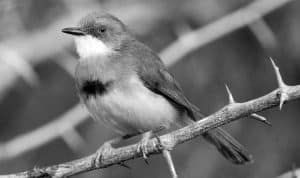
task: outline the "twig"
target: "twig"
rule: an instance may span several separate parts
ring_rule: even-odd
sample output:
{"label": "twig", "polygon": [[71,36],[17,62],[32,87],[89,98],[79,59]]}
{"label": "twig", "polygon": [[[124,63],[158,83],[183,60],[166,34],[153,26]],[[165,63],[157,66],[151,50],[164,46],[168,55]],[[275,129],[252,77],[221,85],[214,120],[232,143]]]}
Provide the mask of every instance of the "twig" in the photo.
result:
{"label": "twig", "polygon": [[[163,50],[160,55],[164,61],[167,66],[171,66],[182,57],[189,52],[219,38],[252,22],[260,18],[264,15],[284,5],[293,0],[262,0],[258,1],[255,1],[249,5],[237,11],[232,13],[221,19],[198,30],[193,31],[186,34]],[[54,130],[52,123],[44,126],[35,130],[17,137],[5,143],[0,144],[0,160],[10,159],[28,151],[36,148],[42,145],[47,143],[56,138],[61,136],[61,133],[66,132],[70,127],[74,127],[80,122],[75,122],[79,119],[81,123],[89,115],[85,112],[80,114],[75,114],[81,112],[76,110],[77,106],[66,112],[75,117],[70,118],[61,116],[58,122],[69,122],[68,128],[60,128],[65,131],[53,133],[50,136],[43,140],[39,139],[31,139],[38,137],[34,134],[40,134],[40,132],[44,132],[46,130]],[[27,139],[32,141],[30,145],[27,145],[26,149],[20,148],[23,143],[27,143]],[[182,41],[189,41],[189,39],[193,41],[192,43],[186,46]],[[54,119],[56,123],[59,119]],[[57,25],[51,28],[57,28]],[[254,118],[259,118],[254,115],[253,119]],[[50,46],[56,46],[55,44]],[[65,23],[65,20],[62,21]],[[241,17],[238,15],[242,15]]]}
{"label": "twig", "polygon": [[[202,134],[207,131],[236,120],[267,109],[280,105],[282,90],[279,88],[264,96],[246,102],[229,104],[219,110],[215,113],[193,124],[159,137],[159,139],[151,139],[147,145],[147,149],[151,155],[161,153],[164,149],[171,150],[177,145],[192,139]],[[133,144],[122,148],[114,149],[102,156],[101,164],[97,166],[94,164],[97,154],[93,154],[89,156],[80,159],[65,163],[42,168],[36,168],[32,170],[10,175],[3,175],[7,177],[20,177],[24,178],[31,177],[54,177],[58,178],[62,177],[66,177],[96,169],[105,168],[117,164],[123,163],[128,160],[129,160],[143,156],[137,150],[138,144]],[[286,102],[300,98],[300,84],[295,86],[285,86],[285,94],[288,96]],[[278,72],[277,80],[281,77]]]}
{"label": "twig", "polygon": [[[252,118],[264,123],[265,124],[269,125],[270,127],[271,125],[271,123],[264,117],[255,113],[254,113],[250,115],[250,118]],[[236,102],[234,99],[232,94],[228,86],[226,85],[225,85],[228,96],[228,99],[229,105],[235,104]]]}
{"label": "twig", "polygon": [[288,90],[288,86],[284,83],[279,71],[279,69],[275,63],[274,62],[272,58],[270,58],[270,60],[274,69],[276,75],[278,86],[279,84],[280,94],[279,92],[280,98],[280,102],[279,109],[281,110],[283,105],[285,101],[287,101],[289,96],[286,93],[287,88]]}

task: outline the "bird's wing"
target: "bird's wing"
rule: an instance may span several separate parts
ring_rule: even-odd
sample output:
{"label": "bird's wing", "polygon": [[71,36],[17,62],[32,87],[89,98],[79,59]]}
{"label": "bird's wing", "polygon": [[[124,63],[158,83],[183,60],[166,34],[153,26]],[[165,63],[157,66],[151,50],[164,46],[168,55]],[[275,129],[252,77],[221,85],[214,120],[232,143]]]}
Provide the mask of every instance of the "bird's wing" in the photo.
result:
{"label": "bird's wing", "polygon": [[[166,69],[159,57],[152,53],[151,55],[144,59],[140,59],[140,65],[138,68],[138,74],[140,78],[148,89],[149,89],[153,92],[162,96],[179,108],[185,110],[190,117],[194,120],[197,120],[203,117],[198,108],[188,101],[188,100],[184,95],[182,90],[177,82],[173,77]],[[151,56],[152,59],[148,59]]]}
{"label": "bird's wing", "polygon": [[[185,110],[192,120],[197,120],[203,117],[198,108],[188,101],[186,97],[183,94],[182,90],[179,85],[169,72],[168,73],[165,67],[159,57],[149,49],[145,48],[139,50],[143,50],[143,56],[136,56],[138,66],[137,68],[138,74],[145,85],[149,89],[153,92],[162,96],[179,108]],[[220,128],[217,128],[204,133],[204,138],[216,146],[219,151],[228,159],[233,162],[237,164],[244,164],[252,160],[251,156],[245,148],[226,132]]]}

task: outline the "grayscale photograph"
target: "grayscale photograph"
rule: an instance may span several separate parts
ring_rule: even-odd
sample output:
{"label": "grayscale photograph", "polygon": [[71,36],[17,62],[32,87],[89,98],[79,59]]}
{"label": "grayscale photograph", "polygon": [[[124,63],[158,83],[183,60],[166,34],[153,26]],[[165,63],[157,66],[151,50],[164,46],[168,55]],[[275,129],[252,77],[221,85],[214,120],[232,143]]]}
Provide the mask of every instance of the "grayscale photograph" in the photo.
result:
{"label": "grayscale photograph", "polygon": [[223,178],[300,178],[300,139],[299,135],[300,121],[300,2],[295,0],[94,0],[87,1],[83,0],[0,0],[0,178]]}

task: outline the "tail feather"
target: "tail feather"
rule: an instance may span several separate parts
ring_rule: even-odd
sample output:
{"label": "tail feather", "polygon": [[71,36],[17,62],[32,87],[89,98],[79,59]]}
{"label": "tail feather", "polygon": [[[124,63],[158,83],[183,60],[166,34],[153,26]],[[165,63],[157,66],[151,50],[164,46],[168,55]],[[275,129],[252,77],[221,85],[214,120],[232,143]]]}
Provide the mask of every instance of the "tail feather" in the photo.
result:
{"label": "tail feather", "polygon": [[217,128],[215,129],[207,132],[203,134],[204,138],[208,141],[215,145],[221,154],[226,158],[233,163],[238,164],[245,164],[251,162],[253,162],[252,155],[237,141],[225,131],[221,128]]}
{"label": "tail feather", "polygon": [[[216,146],[216,147],[223,156],[230,161],[235,164],[244,164],[253,162],[252,155],[248,152],[246,148],[244,148],[241,144],[225,131],[224,130],[220,128],[215,128],[217,129],[210,130],[203,134],[204,138],[211,143]],[[187,119],[186,122],[188,124],[199,119],[203,118],[204,116],[199,110],[196,106],[190,103],[191,111],[189,115],[191,119]]]}

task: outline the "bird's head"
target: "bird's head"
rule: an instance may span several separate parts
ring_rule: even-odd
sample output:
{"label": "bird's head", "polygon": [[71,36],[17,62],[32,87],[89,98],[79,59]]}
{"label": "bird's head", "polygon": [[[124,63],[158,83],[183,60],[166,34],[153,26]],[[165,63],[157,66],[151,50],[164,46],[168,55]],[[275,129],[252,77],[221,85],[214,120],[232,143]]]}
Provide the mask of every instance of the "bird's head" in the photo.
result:
{"label": "bird's head", "polygon": [[118,51],[122,46],[123,41],[130,36],[130,34],[126,27],[120,20],[113,16],[109,14],[101,12],[96,14],[95,12],[88,15],[81,19],[77,27],[70,27],[62,29],[62,32],[73,35],[75,39],[75,43],[77,51],[80,57],[83,58],[93,57],[101,55],[106,55]]}

